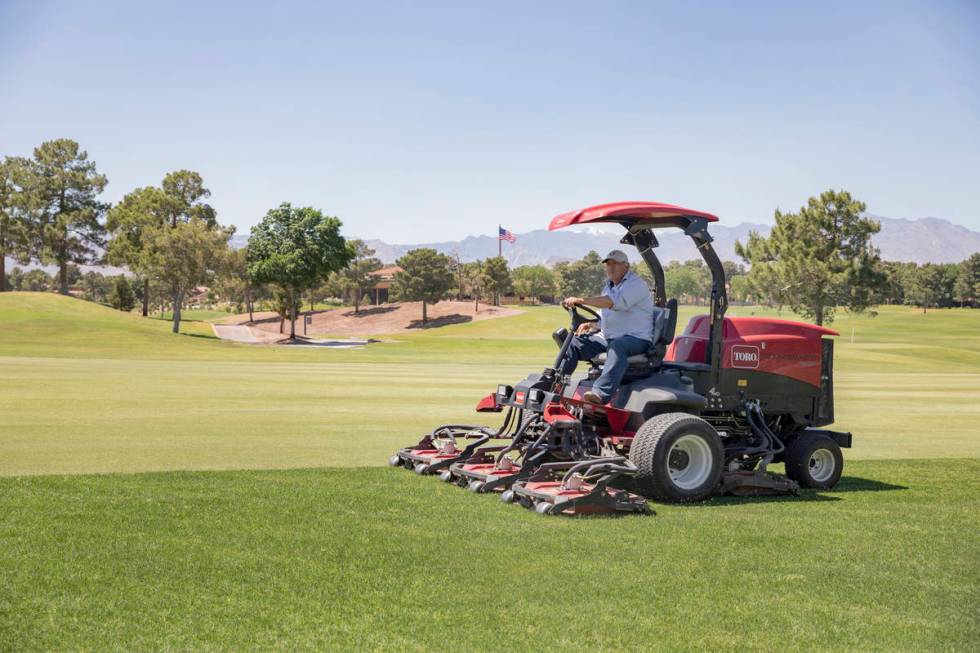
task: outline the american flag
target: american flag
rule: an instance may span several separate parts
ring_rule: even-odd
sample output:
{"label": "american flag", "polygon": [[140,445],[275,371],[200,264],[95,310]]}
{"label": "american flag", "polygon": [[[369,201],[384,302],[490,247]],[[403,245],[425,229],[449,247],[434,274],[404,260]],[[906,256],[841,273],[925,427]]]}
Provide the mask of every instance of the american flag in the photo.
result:
{"label": "american flag", "polygon": [[499,232],[498,240],[506,241],[512,243],[516,242],[516,236],[508,230],[498,226]]}

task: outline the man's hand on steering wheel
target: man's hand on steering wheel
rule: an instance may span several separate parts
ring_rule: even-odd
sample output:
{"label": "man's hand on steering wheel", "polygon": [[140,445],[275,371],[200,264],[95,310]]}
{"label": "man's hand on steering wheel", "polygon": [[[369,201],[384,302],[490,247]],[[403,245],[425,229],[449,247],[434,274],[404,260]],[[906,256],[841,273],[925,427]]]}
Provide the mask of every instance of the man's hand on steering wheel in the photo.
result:
{"label": "man's hand on steering wheel", "polygon": [[[599,331],[599,327],[598,322],[599,316],[596,311],[588,306],[582,297],[566,297],[562,302],[563,307],[571,312],[573,316],[572,322],[576,335],[581,336],[587,335]],[[579,309],[586,313],[591,315],[594,319],[583,318],[579,312]]]}
{"label": "man's hand on steering wheel", "polygon": [[581,336],[589,335],[589,334],[597,332],[599,330],[597,322],[593,321],[589,321],[581,324],[576,330],[576,335]]}

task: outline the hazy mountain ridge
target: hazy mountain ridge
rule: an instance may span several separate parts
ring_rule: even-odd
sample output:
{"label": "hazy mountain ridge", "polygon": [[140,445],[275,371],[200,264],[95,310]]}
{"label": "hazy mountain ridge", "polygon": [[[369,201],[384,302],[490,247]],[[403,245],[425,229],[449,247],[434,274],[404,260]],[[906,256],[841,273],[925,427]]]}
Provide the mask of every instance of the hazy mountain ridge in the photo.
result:
{"label": "hazy mountain ridge", "polygon": [[[923,263],[953,263],[961,261],[980,250],[980,233],[939,218],[897,219],[870,215],[881,223],[881,231],[873,237],[873,242],[880,249],[883,260]],[[543,229],[517,234],[517,243],[503,243],[503,254],[512,266],[534,264],[552,265],[560,260],[579,259],[591,250],[603,253],[619,246],[619,235],[576,231],[549,232]],[[430,247],[448,255],[458,255],[462,261],[467,262],[496,255],[498,241],[492,236],[470,236],[462,240],[399,245],[377,240],[365,241],[385,263],[391,263],[408,251],[420,247]],[[723,260],[739,260],[735,252],[735,241],[746,241],[751,230],[767,235],[771,229],[770,224],[742,223],[734,226],[716,224],[711,226],[715,249]],[[691,260],[699,257],[688,239],[678,229],[657,232],[660,244],[656,252],[663,262]],[[633,258],[635,252],[626,252]]]}

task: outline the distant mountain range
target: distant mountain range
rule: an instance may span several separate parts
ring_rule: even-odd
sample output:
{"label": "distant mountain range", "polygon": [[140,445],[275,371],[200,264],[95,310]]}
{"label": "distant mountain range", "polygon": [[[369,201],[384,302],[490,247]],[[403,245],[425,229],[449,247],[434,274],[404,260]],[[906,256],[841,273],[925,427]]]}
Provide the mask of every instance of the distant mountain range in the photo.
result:
{"label": "distant mountain range", "polygon": [[[881,231],[873,237],[873,243],[880,249],[883,260],[942,263],[959,262],[980,251],[980,233],[938,218],[904,219],[870,216],[881,222]],[[621,234],[600,228],[583,231],[557,231],[535,230],[517,235],[515,244],[503,243],[503,254],[511,266],[538,264],[552,265],[560,261],[579,259],[591,250],[603,253],[618,247]],[[498,244],[494,236],[470,236],[462,240],[399,245],[377,240],[366,241],[383,262],[392,263],[407,251],[419,247],[430,247],[449,255],[458,255],[462,261],[467,262],[496,255]],[[722,260],[739,260],[734,249],[736,240],[745,243],[752,230],[768,235],[771,225],[743,223],[734,226],[715,224],[709,228],[714,240],[713,245]],[[664,230],[657,233],[661,245],[657,249],[658,257],[665,262],[699,258],[689,239],[678,230]],[[626,254],[636,256],[635,250]]]}
{"label": "distant mountain range", "polygon": [[[881,223],[881,231],[872,238],[884,260],[923,263],[950,263],[959,262],[980,251],[980,233],[939,218],[897,219],[871,215]],[[538,230],[517,234],[516,244],[503,243],[503,254],[511,266],[542,264],[550,266],[564,260],[577,260],[592,250],[603,253],[618,247],[621,234],[613,227],[604,226],[580,231],[565,230],[553,232]],[[392,244],[379,240],[366,241],[384,263],[392,263],[408,251],[420,247],[430,247],[449,255],[458,255],[462,261],[467,262],[497,255],[497,240],[492,236],[469,236],[462,240],[411,244]],[[713,244],[721,259],[738,261],[733,246],[737,240],[746,241],[751,230],[767,235],[772,227],[764,224],[743,223],[733,226],[715,224],[709,228],[715,240]],[[677,230],[663,230],[657,234],[661,244],[656,253],[663,262],[691,260],[698,257],[689,240]],[[248,233],[239,233],[232,238],[231,245],[236,248],[244,247],[248,238]],[[84,271],[93,269],[112,274],[121,273],[119,268],[83,266]],[[7,271],[18,264],[7,258]],[[42,266],[49,273],[56,269],[51,266]],[[627,254],[632,257],[637,254],[627,248]],[[19,266],[28,269],[40,266]]]}

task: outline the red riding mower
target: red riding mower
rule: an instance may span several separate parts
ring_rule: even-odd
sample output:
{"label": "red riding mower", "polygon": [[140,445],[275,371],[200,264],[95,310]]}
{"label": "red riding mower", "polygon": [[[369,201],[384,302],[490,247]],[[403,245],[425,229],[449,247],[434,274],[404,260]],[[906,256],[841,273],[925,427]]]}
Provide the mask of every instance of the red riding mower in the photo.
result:
{"label": "red riding mower", "polygon": [[[477,404],[478,412],[507,411],[501,428],[451,425],[438,428],[391,458],[390,464],[441,477],[476,492],[499,492],[503,502],[515,502],[544,514],[649,513],[646,498],[664,502],[698,502],[715,495],[796,494],[800,488],[829,489],[838,483],[843,467],[841,447],[851,447],[851,434],[818,428],[833,422],[833,351],[832,330],[801,322],[759,317],[725,317],[727,302],[725,275],[706,226],[718,219],[710,214],[661,203],[627,202],[601,205],[555,217],[548,229],[598,222],[617,222],[627,230],[621,242],[636,247],[652,274],[655,306],[653,341],[648,351],[632,357],[621,387],[605,406],[582,400],[600,374],[606,355],[595,357],[585,375],[563,376],[557,371],[579,325],[600,317],[586,306],[572,307],[570,328],[559,328],[553,335],[560,348],[553,366],[512,385],[501,385]],[[655,229],[679,228],[691,239],[712,274],[710,313],[693,317],[680,335],[675,335],[678,302],[665,296],[664,271],[653,249],[658,246]],[[785,477],[766,470],[772,462],[785,462]]]}

